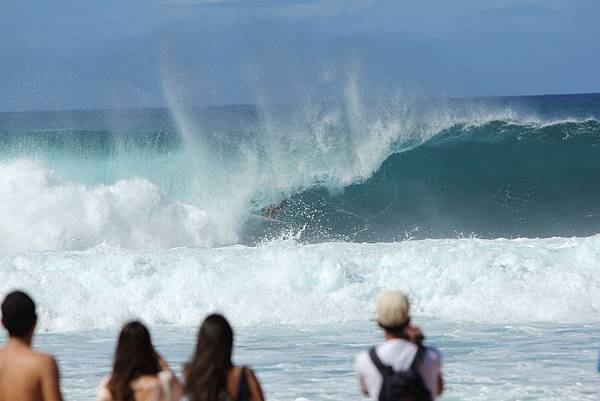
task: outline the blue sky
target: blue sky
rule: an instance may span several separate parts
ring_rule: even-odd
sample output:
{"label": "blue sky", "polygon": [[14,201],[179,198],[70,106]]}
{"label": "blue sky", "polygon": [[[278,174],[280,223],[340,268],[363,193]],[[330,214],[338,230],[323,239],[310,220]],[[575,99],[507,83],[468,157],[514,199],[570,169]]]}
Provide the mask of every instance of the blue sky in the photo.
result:
{"label": "blue sky", "polygon": [[353,85],[364,99],[409,96],[479,96],[595,92],[600,90],[600,2],[593,0],[425,0],[415,1],[339,0],[89,0],[84,2],[75,0],[24,0],[3,5],[0,22],[0,110],[25,110],[162,106],[174,95],[180,101],[199,105],[214,104],[340,100]]}

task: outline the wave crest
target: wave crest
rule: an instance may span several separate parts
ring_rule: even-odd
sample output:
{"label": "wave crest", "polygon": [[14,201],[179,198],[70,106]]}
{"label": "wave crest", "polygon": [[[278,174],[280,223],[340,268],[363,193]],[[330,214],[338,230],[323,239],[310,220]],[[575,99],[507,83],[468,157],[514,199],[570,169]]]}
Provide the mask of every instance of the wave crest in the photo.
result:
{"label": "wave crest", "polygon": [[401,152],[392,152],[368,179],[356,181],[340,190],[332,191],[326,186],[317,185],[292,195],[283,203],[276,222],[265,223],[257,228],[253,224],[246,234],[251,239],[268,237],[279,232],[303,230],[302,240],[314,242],[333,239],[348,241],[395,241],[410,238],[448,238],[464,236],[475,236],[487,238],[512,237],[588,236],[597,233],[600,226],[600,163],[600,123],[595,119],[569,120],[547,124],[492,120],[482,123],[456,124],[439,132],[428,141]]}

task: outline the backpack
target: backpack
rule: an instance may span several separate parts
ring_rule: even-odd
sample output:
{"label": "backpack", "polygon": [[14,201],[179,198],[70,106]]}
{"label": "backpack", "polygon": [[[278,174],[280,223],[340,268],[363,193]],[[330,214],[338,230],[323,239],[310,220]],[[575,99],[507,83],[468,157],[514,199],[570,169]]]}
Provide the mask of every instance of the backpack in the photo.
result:
{"label": "backpack", "polygon": [[416,354],[408,370],[404,371],[394,371],[392,367],[383,364],[377,355],[374,347],[370,350],[369,355],[373,363],[377,368],[382,376],[382,384],[378,399],[380,401],[432,401],[431,393],[427,388],[419,371],[418,370],[425,351],[425,347],[419,346]]}

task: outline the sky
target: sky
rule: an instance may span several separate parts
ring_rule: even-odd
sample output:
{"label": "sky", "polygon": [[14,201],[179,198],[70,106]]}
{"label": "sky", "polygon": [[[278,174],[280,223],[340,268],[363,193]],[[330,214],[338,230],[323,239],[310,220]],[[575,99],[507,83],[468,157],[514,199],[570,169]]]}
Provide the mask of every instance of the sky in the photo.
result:
{"label": "sky", "polygon": [[0,25],[0,111],[143,107],[161,107],[174,101],[195,105],[339,101],[353,91],[366,99],[392,99],[405,96],[485,96],[600,92],[600,1],[594,0],[262,0],[23,0],[3,3]]}

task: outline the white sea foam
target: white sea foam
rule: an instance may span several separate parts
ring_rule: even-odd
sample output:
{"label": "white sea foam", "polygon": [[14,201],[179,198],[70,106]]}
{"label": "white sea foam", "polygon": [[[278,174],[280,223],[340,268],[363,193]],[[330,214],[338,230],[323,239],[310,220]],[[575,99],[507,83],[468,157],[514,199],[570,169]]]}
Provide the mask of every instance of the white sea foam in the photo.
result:
{"label": "white sea foam", "polygon": [[177,246],[210,246],[227,240],[221,236],[207,214],[202,210],[170,199],[163,194],[157,186],[144,179],[121,180],[111,185],[98,185],[90,187],[67,181],[35,162],[27,160],[0,164],[0,251],[57,250],[86,249],[102,243],[133,248],[163,248]]}
{"label": "white sea foam", "polygon": [[374,299],[383,288],[400,288],[409,293],[416,315],[474,322],[596,322],[600,320],[600,282],[597,262],[600,258],[600,235],[586,238],[518,239],[479,240],[475,239],[431,240],[373,244],[333,243],[302,245],[291,240],[272,242],[259,247],[233,246],[218,248],[180,248],[150,251],[132,250],[103,245],[84,251],[5,253],[0,256],[1,294],[12,288],[24,288],[32,293],[39,302],[42,328],[54,331],[117,326],[128,318],[138,317],[152,324],[196,325],[204,315],[215,310],[226,313],[237,325],[273,324],[321,324],[374,318]]}

